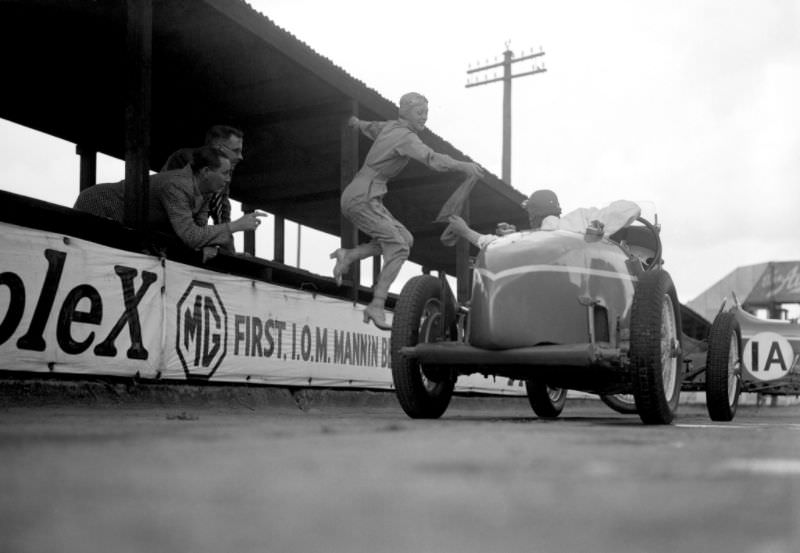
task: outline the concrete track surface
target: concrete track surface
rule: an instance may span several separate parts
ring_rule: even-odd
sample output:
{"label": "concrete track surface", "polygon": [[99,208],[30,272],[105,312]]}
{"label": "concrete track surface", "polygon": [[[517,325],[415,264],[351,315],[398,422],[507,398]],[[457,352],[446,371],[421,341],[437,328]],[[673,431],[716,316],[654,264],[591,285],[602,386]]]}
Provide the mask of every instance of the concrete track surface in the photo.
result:
{"label": "concrete track surface", "polygon": [[27,397],[6,389],[0,397],[0,549],[3,553],[56,552],[104,553],[373,552],[677,553],[681,552],[792,553],[800,552],[800,406],[745,407],[732,423],[711,423],[702,405],[682,405],[675,426],[645,427],[636,416],[619,415],[597,401],[571,400],[559,421],[537,420],[524,399],[456,398],[442,420],[416,421],[406,418],[390,393],[226,391],[220,396],[138,394],[134,401],[125,390]]}

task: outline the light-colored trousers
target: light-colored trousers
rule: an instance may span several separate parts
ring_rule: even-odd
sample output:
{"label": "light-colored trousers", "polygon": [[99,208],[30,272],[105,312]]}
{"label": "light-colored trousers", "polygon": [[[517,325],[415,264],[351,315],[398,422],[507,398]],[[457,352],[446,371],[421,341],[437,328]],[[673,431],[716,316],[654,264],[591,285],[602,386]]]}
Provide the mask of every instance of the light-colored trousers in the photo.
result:
{"label": "light-colored trousers", "polygon": [[408,259],[413,241],[413,236],[385,207],[380,197],[364,200],[351,200],[343,197],[342,206],[342,211],[345,217],[349,220],[360,230],[373,239],[369,242],[358,245],[354,250],[359,259],[382,254],[383,258],[383,265],[373,291],[374,299],[385,299],[388,295],[389,288],[397,277],[404,262]]}

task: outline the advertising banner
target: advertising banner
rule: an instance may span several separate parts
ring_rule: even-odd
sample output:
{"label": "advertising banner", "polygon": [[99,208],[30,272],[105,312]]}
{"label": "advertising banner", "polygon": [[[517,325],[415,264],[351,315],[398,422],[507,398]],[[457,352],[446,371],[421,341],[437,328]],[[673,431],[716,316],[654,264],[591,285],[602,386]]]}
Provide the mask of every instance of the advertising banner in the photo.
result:
{"label": "advertising banner", "polygon": [[160,259],[109,248],[74,238],[0,223],[0,368],[6,370],[130,376],[155,377],[162,363],[163,270]]}
{"label": "advertising banner", "polygon": [[[322,387],[391,388],[390,333],[362,322],[362,306],[348,301],[181,264],[151,256],[114,249],[71,237],[0,223],[0,370],[122,376],[179,380]],[[525,393],[519,382],[473,375],[459,377],[456,390],[519,395]]]}
{"label": "advertising banner", "polygon": [[190,267],[167,261],[165,376],[169,378],[192,378],[301,386],[336,386],[387,387],[391,382],[389,358],[389,334],[361,321],[361,310],[350,302],[262,282]]}

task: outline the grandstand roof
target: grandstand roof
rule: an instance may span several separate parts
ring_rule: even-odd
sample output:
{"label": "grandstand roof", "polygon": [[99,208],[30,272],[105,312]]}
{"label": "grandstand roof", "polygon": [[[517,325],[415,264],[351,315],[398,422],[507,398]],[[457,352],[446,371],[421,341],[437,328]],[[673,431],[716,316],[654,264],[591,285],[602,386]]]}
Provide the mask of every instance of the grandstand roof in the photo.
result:
{"label": "grandstand roof", "polygon": [[[396,118],[397,106],[241,0],[152,0],[152,26],[137,30],[152,32],[151,51],[144,59],[131,58],[126,42],[126,10],[150,0],[6,0],[0,4],[0,44],[3,48],[6,85],[0,88],[0,117],[123,160],[130,149],[130,121],[125,118],[131,94],[144,95],[150,107],[150,117],[136,124],[147,126],[149,167],[158,170],[171,152],[181,147],[200,145],[205,130],[212,124],[231,124],[245,130],[245,160],[236,168],[231,197],[253,208],[262,209],[339,237],[342,227],[339,200],[347,151],[342,129],[347,117],[354,112],[367,121]],[[429,268],[443,268],[455,274],[455,254],[438,241],[444,225],[432,223],[440,207],[458,186],[461,175],[435,172],[412,162],[394,181],[385,204],[416,235],[411,260]],[[526,196],[489,173],[471,193],[471,225],[487,233],[501,220],[524,226],[528,220],[519,204]],[[463,160],[470,157],[428,129],[420,137],[435,150]],[[126,86],[133,64],[150,65],[149,93]],[[360,136],[357,154],[362,161],[371,143]]]}

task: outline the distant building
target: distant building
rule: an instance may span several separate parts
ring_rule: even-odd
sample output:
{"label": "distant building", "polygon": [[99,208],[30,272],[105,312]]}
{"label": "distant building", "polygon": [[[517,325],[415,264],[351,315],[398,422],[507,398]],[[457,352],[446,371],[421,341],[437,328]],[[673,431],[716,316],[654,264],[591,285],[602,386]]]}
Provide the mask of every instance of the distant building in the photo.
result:
{"label": "distant building", "polygon": [[728,305],[736,299],[746,311],[761,317],[775,319],[797,318],[800,307],[800,261],[783,261],[762,263],[737,268],[687,304],[692,309],[709,321],[713,321],[723,301],[727,299]]}

